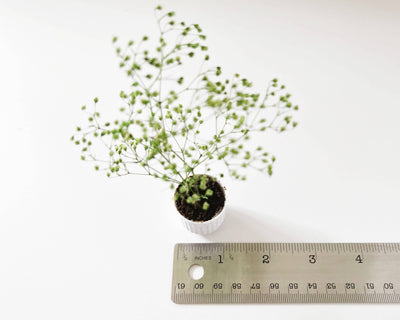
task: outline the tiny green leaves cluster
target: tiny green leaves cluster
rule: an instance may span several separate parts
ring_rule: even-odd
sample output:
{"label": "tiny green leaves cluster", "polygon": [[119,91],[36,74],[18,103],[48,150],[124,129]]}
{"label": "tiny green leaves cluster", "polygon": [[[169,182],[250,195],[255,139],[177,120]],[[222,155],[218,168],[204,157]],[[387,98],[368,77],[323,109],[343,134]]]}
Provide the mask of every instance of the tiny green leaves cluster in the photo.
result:
{"label": "tiny green leaves cluster", "polygon": [[[129,40],[122,46],[116,36],[112,40],[119,61],[118,65],[129,79],[129,86],[120,92],[119,116],[113,120],[103,119],[98,110],[99,98],[94,98],[91,106],[82,106],[82,110],[87,116],[87,125],[78,127],[71,139],[80,149],[82,160],[91,161],[95,170],[103,171],[110,177],[132,174],[153,176],[176,185],[198,174],[210,174],[221,177],[228,174],[237,179],[245,180],[247,170],[252,168],[271,176],[275,158],[261,146],[252,147],[247,141],[255,135],[265,134],[269,131],[282,132],[295,128],[297,124],[292,115],[299,107],[291,102],[291,96],[277,79],[271,80],[262,93],[253,90],[251,81],[237,74],[226,78],[221,67],[209,67],[210,59],[205,35],[199,24],[191,24],[175,19],[174,11],[166,12],[159,5],[155,10],[159,33],[156,37],[143,36],[135,40]],[[203,189],[204,182],[200,181],[201,194],[195,193],[187,197],[187,203],[199,203],[199,198],[210,196],[212,190]],[[191,190],[191,183],[183,186],[178,194],[185,194]],[[207,210],[206,201],[202,209]]]}
{"label": "tiny green leaves cluster", "polygon": [[211,188],[209,188],[211,182],[216,179],[206,175],[195,175],[187,178],[179,185],[175,193],[175,201],[182,199],[187,203],[195,207],[199,207],[203,210],[208,210],[210,204],[206,201],[213,196],[214,192]]}

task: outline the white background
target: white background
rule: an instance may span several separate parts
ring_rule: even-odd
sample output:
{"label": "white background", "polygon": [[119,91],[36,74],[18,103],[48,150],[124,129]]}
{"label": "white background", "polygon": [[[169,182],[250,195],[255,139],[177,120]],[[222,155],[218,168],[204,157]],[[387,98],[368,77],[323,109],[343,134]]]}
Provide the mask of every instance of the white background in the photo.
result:
{"label": "white background", "polygon": [[270,318],[274,317],[304,319],[320,317],[327,319],[353,318],[376,319],[396,319],[400,313],[400,307],[391,305],[237,305],[189,306],[175,305],[170,300],[173,245],[178,242],[239,241],[279,242],[340,241],[399,241],[400,205],[400,3],[396,1],[169,1],[162,3],[167,9],[176,11],[178,17],[201,25],[207,35],[213,63],[221,65],[227,74],[238,72],[254,82],[260,90],[274,76],[284,82],[301,108],[298,114],[299,128],[289,133],[265,137],[264,143],[278,159],[272,179],[252,173],[245,183],[224,179],[229,199],[227,220],[219,231],[208,237],[193,235],[183,229],[174,210],[169,186],[151,178],[130,176],[118,179],[107,179],[79,159],[79,151],[69,140],[76,125],[83,121],[80,106],[91,102],[94,96],[100,96],[103,108],[119,104],[119,91],[130,84],[119,69],[111,43],[112,36],[137,39],[144,34],[155,35],[156,29],[153,11],[158,1],[28,1],[0,0],[0,198],[0,319],[172,319]]}

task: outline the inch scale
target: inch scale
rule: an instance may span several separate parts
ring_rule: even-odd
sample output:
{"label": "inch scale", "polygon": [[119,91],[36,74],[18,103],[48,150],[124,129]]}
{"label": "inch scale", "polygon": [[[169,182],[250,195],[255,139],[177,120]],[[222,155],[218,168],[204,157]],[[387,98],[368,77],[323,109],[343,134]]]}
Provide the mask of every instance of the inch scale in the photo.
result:
{"label": "inch scale", "polygon": [[[172,289],[172,301],[179,304],[234,303],[400,303],[400,243],[194,243],[192,244],[175,244],[174,255]],[[189,269],[194,265],[202,267],[205,274],[199,279],[194,281],[189,274]]]}

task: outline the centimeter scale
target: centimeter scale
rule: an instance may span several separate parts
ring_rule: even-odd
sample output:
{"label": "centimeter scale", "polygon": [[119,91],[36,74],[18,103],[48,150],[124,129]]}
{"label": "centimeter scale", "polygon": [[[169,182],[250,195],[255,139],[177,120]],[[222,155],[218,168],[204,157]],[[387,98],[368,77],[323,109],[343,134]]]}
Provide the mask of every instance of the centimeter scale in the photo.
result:
{"label": "centimeter scale", "polygon": [[[400,303],[400,243],[205,243],[175,244],[172,289],[172,301],[181,304],[231,303]],[[188,272],[193,265],[202,267],[205,273],[200,279],[194,280]]]}

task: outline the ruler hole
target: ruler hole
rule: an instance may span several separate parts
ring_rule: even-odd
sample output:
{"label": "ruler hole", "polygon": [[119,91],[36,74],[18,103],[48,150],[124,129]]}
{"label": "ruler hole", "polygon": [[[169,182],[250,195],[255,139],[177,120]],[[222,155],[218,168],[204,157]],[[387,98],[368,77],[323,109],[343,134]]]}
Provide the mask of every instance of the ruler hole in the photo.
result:
{"label": "ruler hole", "polygon": [[204,274],[204,268],[201,266],[197,264],[193,264],[195,265],[191,265],[188,271],[189,273],[190,278],[194,280],[198,280],[202,278]]}

